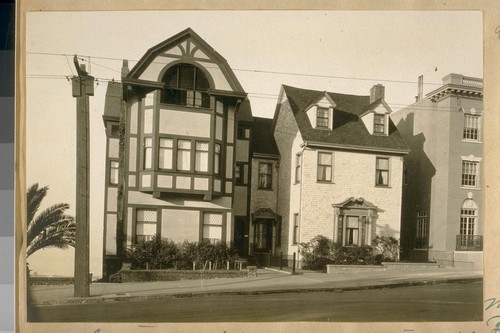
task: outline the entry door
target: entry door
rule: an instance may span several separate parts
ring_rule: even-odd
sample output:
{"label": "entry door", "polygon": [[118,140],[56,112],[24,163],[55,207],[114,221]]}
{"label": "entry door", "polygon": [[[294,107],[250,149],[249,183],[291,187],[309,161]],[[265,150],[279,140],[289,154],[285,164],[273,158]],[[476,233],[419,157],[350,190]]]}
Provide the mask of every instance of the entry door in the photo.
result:
{"label": "entry door", "polygon": [[265,252],[267,253],[272,252],[273,240],[273,220],[260,219],[255,221],[255,252]]}
{"label": "entry door", "polygon": [[239,255],[241,256],[245,256],[247,254],[245,250],[246,250],[245,241],[245,217],[235,217],[234,236],[234,245],[237,250]]}

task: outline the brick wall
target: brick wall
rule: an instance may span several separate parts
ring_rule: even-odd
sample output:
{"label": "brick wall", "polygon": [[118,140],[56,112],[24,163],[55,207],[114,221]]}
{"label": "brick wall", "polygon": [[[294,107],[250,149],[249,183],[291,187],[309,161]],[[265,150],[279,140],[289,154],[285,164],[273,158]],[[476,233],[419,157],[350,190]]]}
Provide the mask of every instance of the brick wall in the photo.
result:
{"label": "brick wall", "polygon": [[[334,217],[334,209],[331,204],[340,203],[351,197],[357,198],[361,197],[374,204],[381,209],[376,220],[372,226],[375,233],[372,233],[372,239],[377,234],[399,237],[401,208],[402,178],[402,157],[377,154],[337,151],[333,151],[333,183],[323,183],[317,182],[317,149],[307,148],[303,154],[302,194],[301,213],[301,242],[306,242],[317,235],[321,234],[333,239]],[[375,174],[376,156],[390,157],[390,178],[388,187],[375,187]]]}

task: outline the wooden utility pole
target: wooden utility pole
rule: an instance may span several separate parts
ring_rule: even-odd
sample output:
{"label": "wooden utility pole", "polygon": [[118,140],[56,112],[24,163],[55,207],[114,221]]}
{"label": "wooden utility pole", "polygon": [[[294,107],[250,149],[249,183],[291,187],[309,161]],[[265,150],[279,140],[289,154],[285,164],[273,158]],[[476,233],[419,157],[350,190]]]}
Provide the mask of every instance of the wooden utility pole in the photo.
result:
{"label": "wooden utility pole", "polygon": [[72,78],[72,95],[76,98],[77,126],[76,135],[77,143],[76,152],[77,156],[76,169],[76,226],[75,249],[74,297],[90,297],[90,291],[89,252],[89,202],[90,195],[89,166],[89,96],[94,96],[94,78],[86,73],[84,64],[80,66],[76,55],[74,55],[74,62],[78,75]]}

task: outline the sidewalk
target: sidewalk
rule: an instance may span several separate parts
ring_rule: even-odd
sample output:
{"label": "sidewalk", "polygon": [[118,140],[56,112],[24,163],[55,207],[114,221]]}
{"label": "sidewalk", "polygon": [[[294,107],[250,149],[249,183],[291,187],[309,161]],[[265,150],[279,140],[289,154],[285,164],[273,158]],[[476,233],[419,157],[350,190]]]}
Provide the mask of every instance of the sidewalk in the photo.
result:
{"label": "sidewalk", "polygon": [[73,298],[74,285],[41,286],[29,286],[30,296],[34,304],[43,305],[90,303],[116,301],[153,299],[173,297],[193,297],[199,295],[211,295],[230,294],[249,295],[254,294],[296,292],[331,291],[339,292],[343,291],[440,283],[463,282],[478,280],[482,280],[482,272],[449,267],[421,270],[396,270],[360,273],[340,273],[330,274],[307,271],[298,271],[297,275],[273,269],[259,269],[256,277],[228,278],[197,280],[164,281],[131,283],[107,283],[95,282],[91,285],[90,298]]}

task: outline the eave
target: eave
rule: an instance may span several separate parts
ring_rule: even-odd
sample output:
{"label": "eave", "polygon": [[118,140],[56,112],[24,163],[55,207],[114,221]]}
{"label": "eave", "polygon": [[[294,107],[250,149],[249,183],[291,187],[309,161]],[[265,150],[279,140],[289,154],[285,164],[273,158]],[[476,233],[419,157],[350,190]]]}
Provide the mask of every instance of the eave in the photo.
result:
{"label": "eave", "polygon": [[398,155],[406,155],[410,153],[409,149],[384,148],[376,147],[372,147],[353,145],[344,144],[326,143],[310,141],[305,141],[303,146],[310,147],[328,148],[332,149],[356,151],[365,152],[370,152],[391,154]]}

